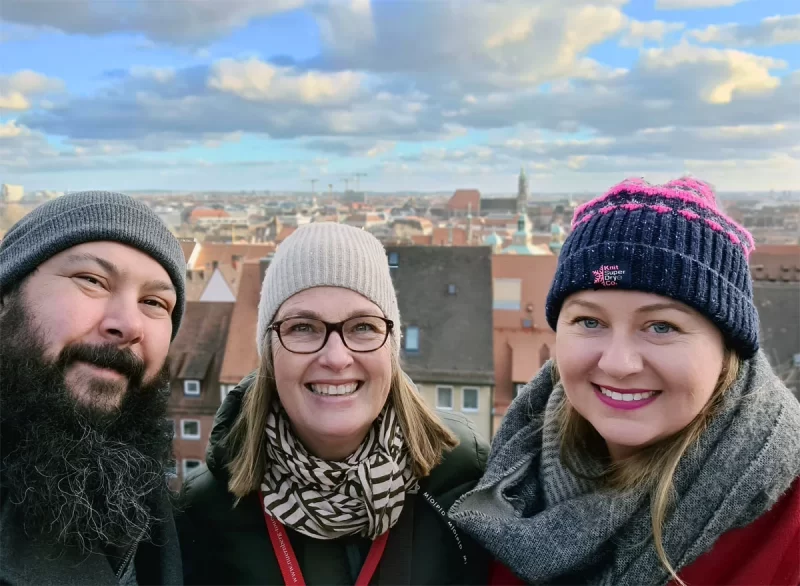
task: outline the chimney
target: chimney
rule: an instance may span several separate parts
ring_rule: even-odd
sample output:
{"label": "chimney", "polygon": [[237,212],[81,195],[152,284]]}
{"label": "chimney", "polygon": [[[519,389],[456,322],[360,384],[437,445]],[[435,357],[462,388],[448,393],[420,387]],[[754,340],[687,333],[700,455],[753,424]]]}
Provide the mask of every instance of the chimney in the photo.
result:
{"label": "chimney", "polygon": [[213,260],[211,264],[212,265],[211,270],[212,268],[212,271],[217,269],[218,267],[218,262],[219,261]]}

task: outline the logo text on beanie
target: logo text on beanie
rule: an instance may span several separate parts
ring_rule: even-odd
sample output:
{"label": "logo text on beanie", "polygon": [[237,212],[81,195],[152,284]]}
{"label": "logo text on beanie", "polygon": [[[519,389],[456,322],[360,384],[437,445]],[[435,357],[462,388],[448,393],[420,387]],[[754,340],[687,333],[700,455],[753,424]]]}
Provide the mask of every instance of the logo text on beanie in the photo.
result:
{"label": "logo text on beanie", "polygon": [[593,283],[595,287],[614,287],[618,286],[626,281],[628,276],[628,270],[624,267],[618,264],[605,264],[592,271]]}

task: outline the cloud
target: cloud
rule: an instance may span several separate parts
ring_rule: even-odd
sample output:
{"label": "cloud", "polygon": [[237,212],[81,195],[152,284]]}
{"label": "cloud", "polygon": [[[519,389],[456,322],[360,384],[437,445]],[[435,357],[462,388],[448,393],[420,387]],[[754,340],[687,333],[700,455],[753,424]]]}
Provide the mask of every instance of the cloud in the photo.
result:
{"label": "cloud", "polygon": [[177,1],[157,2],[145,1],[99,2],[92,0],[71,0],[67,2],[60,0],[2,0],[2,21],[36,27],[45,27],[71,34],[81,34],[97,36],[114,33],[140,33],[155,41],[181,45],[194,45],[208,42],[246,25],[249,21],[298,8],[304,4],[304,0],[228,0],[224,2],[204,1]]}
{"label": "cloud", "polygon": [[362,88],[363,75],[346,72],[313,74],[275,67],[253,60],[242,62],[223,60],[209,66],[191,67],[167,72],[169,83],[159,81],[163,74],[135,70],[108,80],[108,85],[92,95],[68,98],[46,111],[29,112],[22,121],[31,128],[76,139],[127,140],[136,143],[200,139],[211,140],[228,133],[242,132],[282,139],[321,136],[355,136],[393,140],[403,137],[437,137],[451,133],[458,126],[447,122],[431,108],[426,95],[414,91],[399,93],[381,87],[381,80],[369,80],[369,89]]}
{"label": "cloud", "polygon": [[[231,157],[242,156],[230,144],[246,138],[256,144],[302,149],[304,157],[325,159],[325,163],[284,162],[301,176],[318,177],[321,169],[353,165],[372,174],[391,169],[399,181],[456,176],[465,178],[513,175],[522,163],[541,175],[594,177],[650,171],[670,175],[682,172],[688,161],[775,161],[776,152],[798,153],[797,97],[800,93],[800,71],[786,73],[786,62],[737,50],[697,46],[685,40],[676,46],[630,52],[635,60],[625,69],[613,69],[589,58],[593,46],[610,41],[633,46],[663,42],[668,35],[684,28],[680,23],[629,20],[621,11],[624,0],[469,2],[372,2],[357,0],[353,2],[312,3],[311,12],[321,26],[322,54],[306,61],[244,57],[217,60],[208,65],[167,68],[136,67],[114,71],[98,79],[101,86],[81,95],[64,95],[48,107],[31,107],[38,85],[18,76],[12,87],[26,103],[14,122],[0,122],[0,167],[19,174],[73,169],[145,168],[149,160],[158,171],[183,173],[194,164],[203,170],[224,168],[179,152],[199,147],[228,149]],[[11,83],[7,81],[0,94],[12,104]],[[242,161],[240,167],[257,169],[258,161]],[[483,146],[464,146],[473,141],[487,141]]]}
{"label": "cloud", "polygon": [[31,108],[30,97],[60,91],[64,88],[63,81],[51,78],[30,70],[22,70],[10,75],[0,75],[0,111],[4,110],[21,111]]}
{"label": "cloud", "polygon": [[667,50],[644,51],[631,69],[612,78],[599,80],[573,80],[555,93],[534,90],[496,93],[493,99],[477,99],[472,105],[459,101],[461,112],[453,121],[467,128],[486,130],[497,128],[535,128],[558,132],[591,132],[599,136],[618,137],[652,127],[697,127],[734,126],[742,124],[765,125],[797,120],[797,94],[800,90],[800,70],[779,78],[771,76],[770,68],[784,68],[784,62],[733,51],[680,46]]}
{"label": "cloud", "polygon": [[724,160],[731,158],[746,158],[754,160],[767,158],[777,151],[787,151],[800,146],[800,124],[794,123],[763,125],[744,125],[709,127],[661,127],[645,128],[624,136],[616,137],[601,136],[588,139],[553,139],[545,140],[540,138],[508,140],[493,146],[494,151],[512,158],[522,158],[533,161],[564,161],[570,166],[586,162],[587,158],[605,157],[609,158],[622,157],[669,161],[680,161],[685,159]]}
{"label": "cloud", "polygon": [[713,43],[733,47],[772,46],[800,43],[800,14],[788,16],[775,16],[766,18],[756,25],[727,24],[723,25],[712,25],[702,30],[697,30],[690,33],[691,37],[703,43]]}
{"label": "cloud", "polygon": [[305,104],[342,103],[350,100],[360,91],[364,76],[355,72],[345,71],[334,73],[326,73],[312,72],[298,73],[289,68],[277,67],[254,58],[245,61],[238,61],[231,59],[223,59],[213,64],[208,81],[209,87],[225,93],[229,93],[250,101],[267,102],[299,102]]}
{"label": "cloud", "polygon": [[[143,169],[154,170],[191,168],[199,165],[208,166],[207,162],[197,158],[187,159],[183,157],[170,158],[165,156],[155,158],[142,151],[181,150],[197,144],[189,141],[174,140],[168,146],[165,141],[158,145],[152,138],[150,144],[138,144],[125,141],[80,139],[66,141],[56,147],[44,133],[29,128],[13,120],[0,124],[0,172],[16,175],[36,173],[70,172],[83,170],[96,171]],[[236,140],[235,136],[226,136],[223,140]]]}
{"label": "cloud", "polygon": [[384,154],[392,152],[395,149],[396,143],[389,141],[379,141],[376,145],[369,149],[366,154],[367,157],[372,158],[378,157]]}
{"label": "cloud", "polygon": [[414,75],[417,87],[425,91],[447,92],[460,95],[487,88],[518,88],[572,76],[595,77],[603,75],[604,68],[586,56],[590,48],[620,33],[627,19],[620,10],[621,0],[578,0],[568,3],[557,0],[485,2],[463,2],[459,0],[440,0],[435,2],[374,2],[368,13],[356,11],[353,6],[340,3],[316,7],[314,12],[322,32],[323,52],[321,57],[310,62],[307,66],[337,70],[362,70],[379,74]]}
{"label": "cloud", "polygon": [[0,140],[15,138],[25,135],[31,131],[23,126],[18,126],[15,120],[9,120],[4,123],[0,123]]}
{"label": "cloud", "polygon": [[656,9],[661,10],[686,10],[712,8],[729,7],[740,3],[746,0],[656,0]]}
{"label": "cloud", "polygon": [[[787,65],[784,61],[737,51],[709,49],[697,47],[684,43],[678,46],[667,49],[653,49],[645,51],[642,61],[643,69],[651,71],[666,72],[678,79],[685,76],[691,76],[697,84],[701,95],[705,101],[714,104],[730,103],[736,94],[751,94],[766,93],[775,89],[781,82],[769,72],[773,69],[784,69]],[[717,74],[703,78],[696,74],[701,69],[713,71]]]}
{"label": "cloud", "polygon": [[[158,83],[169,83],[174,81],[176,72],[174,68],[165,67],[165,68],[144,67],[140,66],[133,66],[129,72],[130,76],[135,79],[147,79],[152,80]],[[126,73],[122,70],[121,77],[125,77]],[[113,76],[115,72],[110,72],[110,75]]]}
{"label": "cloud", "polygon": [[667,34],[685,29],[685,23],[671,23],[658,20],[645,22],[641,21],[631,20],[629,23],[627,32],[620,43],[622,46],[637,47],[643,45],[645,41],[650,41],[661,42]]}
{"label": "cloud", "polygon": [[30,108],[30,102],[19,92],[15,91],[12,91],[0,94],[0,110],[26,110]]}
{"label": "cloud", "polygon": [[358,157],[375,158],[394,151],[397,144],[393,141],[360,139],[358,138],[338,139],[323,138],[319,139],[309,140],[304,141],[299,144],[302,148],[313,151],[344,157],[354,158]]}
{"label": "cloud", "polygon": [[21,26],[8,23],[3,23],[5,24],[0,29],[0,44],[10,42],[29,41],[35,39],[40,35],[40,31],[33,27]]}

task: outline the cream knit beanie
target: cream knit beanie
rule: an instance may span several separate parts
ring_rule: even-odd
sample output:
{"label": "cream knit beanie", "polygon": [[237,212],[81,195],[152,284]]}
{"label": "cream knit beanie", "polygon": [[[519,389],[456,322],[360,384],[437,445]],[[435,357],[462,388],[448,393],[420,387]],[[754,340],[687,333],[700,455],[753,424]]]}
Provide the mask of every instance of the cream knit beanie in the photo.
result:
{"label": "cream knit beanie", "polygon": [[259,306],[256,344],[260,356],[266,344],[267,331],[281,305],[293,295],[307,289],[324,286],[341,287],[357,292],[377,305],[386,317],[394,323],[392,335],[395,341],[395,351],[399,353],[400,341],[400,318],[396,296],[385,250],[380,241],[367,231],[339,223],[323,222],[309,224],[299,228],[279,246],[264,278]]}

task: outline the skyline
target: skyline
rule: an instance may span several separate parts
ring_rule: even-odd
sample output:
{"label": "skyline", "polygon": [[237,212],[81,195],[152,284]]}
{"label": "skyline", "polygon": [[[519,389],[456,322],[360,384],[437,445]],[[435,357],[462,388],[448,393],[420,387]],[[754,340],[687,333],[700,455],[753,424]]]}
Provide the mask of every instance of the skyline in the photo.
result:
{"label": "skyline", "polygon": [[310,191],[310,179],[318,178],[317,191],[344,190],[344,178],[359,173],[363,191],[446,191],[473,187],[487,193],[513,193],[520,166],[527,170],[531,193],[598,192],[631,175],[659,183],[687,172],[712,183],[721,192],[800,190],[800,14],[789,0],[617,0],[463,2],[439,0],[319,2],[292,0],[205,2],[4,0],[0,31],[0,183],[23,184],[27,190],[53,189]]}

